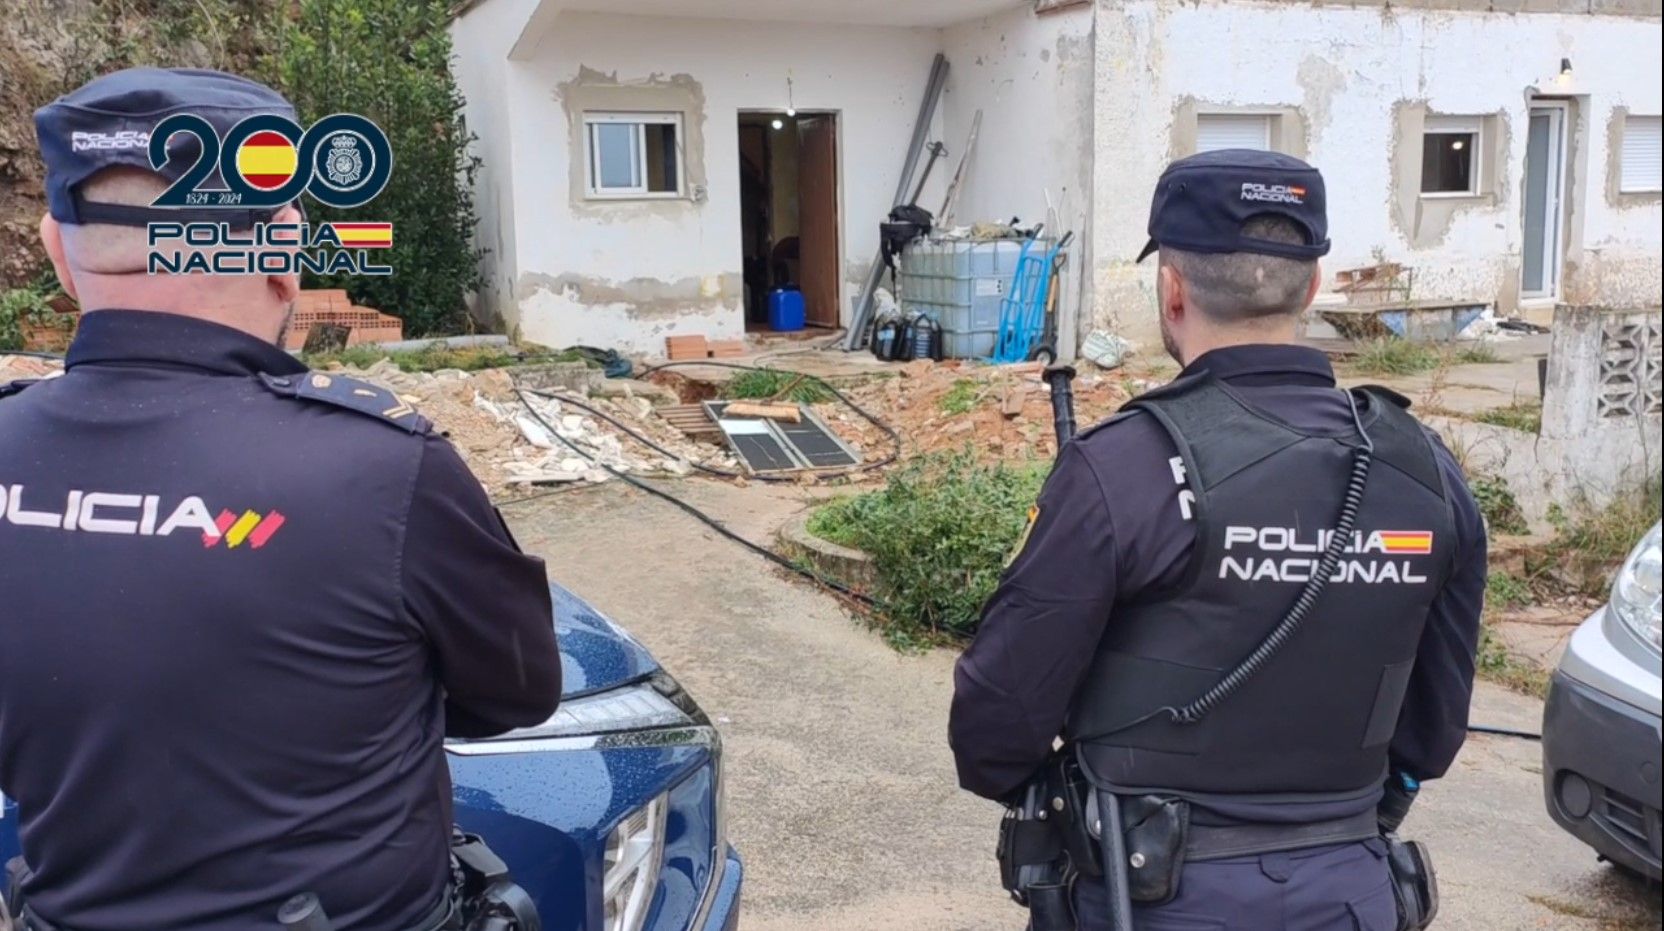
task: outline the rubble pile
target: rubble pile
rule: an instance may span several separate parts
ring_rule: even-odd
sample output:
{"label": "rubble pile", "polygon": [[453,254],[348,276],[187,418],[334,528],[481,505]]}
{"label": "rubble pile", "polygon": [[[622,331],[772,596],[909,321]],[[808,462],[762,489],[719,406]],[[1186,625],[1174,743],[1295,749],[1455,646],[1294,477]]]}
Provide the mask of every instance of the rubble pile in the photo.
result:
{"label": "rubble pile", "polygon": [[20,355],[10,355],[0,352],[0,384],[27,379],[34,379],[52,376],[61,371],[62,367],[59,361]]}
{"label": "rubble pile", "polygon": [[[509,371],[492,368],[470,373],[450,368],[429,373],[404,372],[386,358],[367,368],[332,366],[331,370],[388,388],[434,423],[435,429],[447,436],[494,495],[528,484],[605,481],[613,476],[601,464],[628,474],[683,477],[693,471],[692,461],[715,468],[733,469],[735,464],[722,448],[690,441],[652,415],[653,401],[668,398],[652,385],[619,385],[615,379],[595,389],[597,396],[582,401],[645,435],[674,455],[666,456],[630,438],[613,425],[573,405],[529,393],[528,401],[554,432],[527,411]],[[565,393],[581,396],[590,385],[586,383]],[[586,459],[561,440],[569,440],[593,459]],[[560,384],[547,384],[548,389],[562,391]]]}
{"label": "rubble pile", "polygon": [[[897,375],[856,386],[845,391],[861,407],[891,425],[902,436],[904,457],[969,449],[981,461],[1047,459],[1057,454],[1049,387],[1042,381],[1039,364],[992,366],[968,362],[919,360],[902,365]],[[1073,381],[1077,422],[1083,429],[1107,417],[1146,386],[1118,372],[1087,372]],[[844,438],[866,449],[886,448],[882,432],[840,404],[818,405],[817,412]]]}

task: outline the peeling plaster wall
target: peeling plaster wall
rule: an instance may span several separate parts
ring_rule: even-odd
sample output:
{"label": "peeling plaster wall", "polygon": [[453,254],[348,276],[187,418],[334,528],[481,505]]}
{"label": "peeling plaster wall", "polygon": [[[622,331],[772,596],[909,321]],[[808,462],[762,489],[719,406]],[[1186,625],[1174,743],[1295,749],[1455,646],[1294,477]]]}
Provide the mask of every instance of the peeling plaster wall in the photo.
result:
{"label": "peeling plaster wall", "polygon": [[[1108,326],[1150,347],[1159,345],[1153,306],[1153,269],[1131,264],[1144,240],[1150,193],[1167,160],[1186,101],[1209,107],[1297,108],[1306,124],[1310,160],[1325,171],[1334,251],[1325,263],[1329,272],[1383,258],[1416,267],[1416,297],[1482,296],[1512,310],[1517,301],[1522,225],[1521,187],[1528,88],[1583,97],[1573,118],[1585,128],[1574,144],[1565,300],[1616,306],[1656,302],[1660,289],[1661,216],[1658,202],[1614,206],[1605,195],[1610,140],[1606,121],[1615,106],[1647,114],[1660,113],[1661,30],[1657,18],[1336,6],[1239,0],[1099,0],[1096,11],[1093,312],[1082,326]],[[1497,186],[1491,200],[1452,210],[1437,237],[1406,231],[1394,184],[1394,151],[1402,121],[1394,116],[1400,104],[1442,114],[1495,115],[1501,131]],[[1574,61],[1574,81],[1568,86],[1554,82],[1562,56]]]}
{"label": "peeling plaster wall", "polygon": [[[943,102],[948,157],[938,169],[948,179],[957,165],[977,110],[982,110],[982,124],[954,209],[955,224],[1020,217],[1027,221],[1045,221],[1048,195],[1058,215],[1055,232],[1075,231],[1076,239],[1063,273],[1060,338],[1064,358],[1073,356],[1073,313],[1092,304],[1084,289],[1090,277],[1082,274],[1090,238],[1093,98],[1092,14],[1089,6],[1037,17],[1028,7],[944,29],[942,43],[951,67]],[[923,205],[935,212],[942,204],[938,198]]]}
{"label": "peeling plaster wall", "polygon": [[453,19],[450,30],[454,46],[453,72],[466,100],[465,120],[475,138],[471,151],[482,160],[475,187],[475,205],[478,218],[475,241],[484,254],[481,261],[483,281],[472,311],[483,323],[493,326],[510,324],[516,314],[512,291],[515,271],[514,207],[511,159],[513,128],[506,96],[490,89],[503,87],[510,64],[506,61],[515,36],[514,25],[524,21],[539,0],[495,0],[481,5],[466,18]]}
{"label": "peeling plaster wall", "polygon": [[[844,313],[877,246],[877,223],[889,210],[912,125],[939,40],[939,30],[661,18],[567,12],[517,61],[507,62],[506,81],[485,90],[513,114],[514,285],[511,317],[529,340],[556,346],[587,344],[662,355],[666,335],[698,332],[716,340],[743,335],[742,266],[737,117],[741,109],[785,109],[789,75],[797,109],[838,111]],[[572,129],[584,108],[683,111],[689,199],[594,202],[583,198],[581,134]],[[923,202],[940,203],[946,173],[939,166]]]}

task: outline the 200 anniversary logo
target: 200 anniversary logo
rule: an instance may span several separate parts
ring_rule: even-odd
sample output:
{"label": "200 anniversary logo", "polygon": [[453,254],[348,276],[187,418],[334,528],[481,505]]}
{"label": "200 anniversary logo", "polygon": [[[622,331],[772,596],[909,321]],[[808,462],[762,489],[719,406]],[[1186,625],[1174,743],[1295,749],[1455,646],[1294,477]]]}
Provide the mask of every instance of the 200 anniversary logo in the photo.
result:
{"label": "200 anniversary logo", "polygon": [[[319,274],[389,275],[392,268],[372,262],[369,251],[392,247],[393,228],[390,222],[270,222],[272,214],[306,194],[324,205],[345,209],[365,205],[385,189],[393,168],[393,152],[385,134],[372,120],[356,114],[340,113],[322,118],[305,130],[285,117],[262,113],[239,122],[222,139],[207,120],[191,114],[174,114],[157,125],[148,138],[148,155],[153,168],[161,172],[177,159],[195,158],[174,184],[154,200],[153,206],[181,209],[181,220],[148,225],[150,273],[280,274],[307,271]],[[181,133],[195,138],[196,146],[168,146]],[[224,188],[203,188],[217,174]],[[223,209],[226,219],[205,219]]]}

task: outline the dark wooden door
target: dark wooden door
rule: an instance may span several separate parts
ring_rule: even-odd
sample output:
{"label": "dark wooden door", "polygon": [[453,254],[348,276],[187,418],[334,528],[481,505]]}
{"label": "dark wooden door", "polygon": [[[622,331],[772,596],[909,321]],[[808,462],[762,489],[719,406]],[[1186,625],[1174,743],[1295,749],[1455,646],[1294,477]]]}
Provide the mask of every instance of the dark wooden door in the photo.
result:
{"label": "dark wooden door", "polygon": [[841,325],[839,299],[840,288],[835,119],[830,115],[799,118],[800,135],[798,192],[800,231],[800,284],[806,301],[806,319],[810,325],[835,328]]}

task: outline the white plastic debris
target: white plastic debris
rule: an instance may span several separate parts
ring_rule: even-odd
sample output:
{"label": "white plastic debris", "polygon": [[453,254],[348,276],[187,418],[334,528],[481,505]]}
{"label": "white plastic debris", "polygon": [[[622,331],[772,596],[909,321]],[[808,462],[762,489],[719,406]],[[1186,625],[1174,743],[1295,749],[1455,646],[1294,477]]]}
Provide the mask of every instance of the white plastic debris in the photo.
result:
{"label": "white plastic debris", "polygon": [[1081,349],[1081,355],[1103,369],[1116,369],[1124,363],[1126,357],[1136,350],[1132,342],[1118,335],[1110,334],[1102,330],[1092,330],[1083,342]]}

